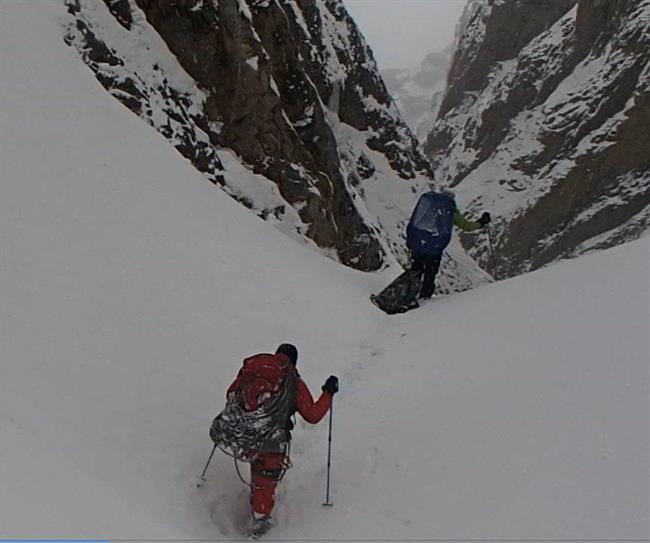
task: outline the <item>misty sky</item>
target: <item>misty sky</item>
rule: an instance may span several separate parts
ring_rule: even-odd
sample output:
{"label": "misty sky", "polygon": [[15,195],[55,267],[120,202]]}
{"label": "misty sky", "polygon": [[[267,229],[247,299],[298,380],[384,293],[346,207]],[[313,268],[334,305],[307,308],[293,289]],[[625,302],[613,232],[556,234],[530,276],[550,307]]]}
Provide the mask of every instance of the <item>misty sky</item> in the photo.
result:
{"label": "misty sky", "polygon": [[355,20],[373,51],[381,69],[393,67],[407,67],[419,63],[428,52],[442,50],[453,41],[455,27],[467,0],[343,0],[344,5]]}

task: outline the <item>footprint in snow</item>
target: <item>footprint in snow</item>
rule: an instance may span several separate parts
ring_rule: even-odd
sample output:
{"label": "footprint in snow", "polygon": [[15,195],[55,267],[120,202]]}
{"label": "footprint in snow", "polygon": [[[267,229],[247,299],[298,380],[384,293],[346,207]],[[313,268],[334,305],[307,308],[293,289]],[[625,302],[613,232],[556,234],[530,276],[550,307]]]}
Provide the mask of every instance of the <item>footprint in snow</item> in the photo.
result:
{"label": "footprint in snow", "polygon": [[250,522],[250,506],[248,502],[248,490],[230,495],[223,494],[210,504],[209,510],[212,523],[217,527],[222,535],[227,537],[240,538],[247,535]]}

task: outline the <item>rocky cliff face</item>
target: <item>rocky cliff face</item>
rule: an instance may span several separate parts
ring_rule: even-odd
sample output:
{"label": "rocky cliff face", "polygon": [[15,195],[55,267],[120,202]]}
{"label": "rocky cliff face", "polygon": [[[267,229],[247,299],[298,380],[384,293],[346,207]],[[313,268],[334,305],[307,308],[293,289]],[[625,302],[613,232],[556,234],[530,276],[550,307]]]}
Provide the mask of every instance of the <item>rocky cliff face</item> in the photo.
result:
{"label": "rocky cliff face", "polygon": [[[425,146],[434,163],[437,180],[455,187],[461,201],[471,210],[490,209],[497,215],[495,231],[497,273],[501,276],[517,274],[587,250],[607,247],[639,236],[650,227],[650,67],[650,0],[472,0],[467,7],[451,69],[448,88],[435,126]],[[488,262],[487,251],[466,240],[472,254]]]}
{"label": "rocky cliff face", "polygon": [[[404,259],[403,226],[417,197],[432,181],[430,165],[392,101],[381,78],[371,52],[339,0],[66,0],[70,17],[65,40],[75,47],[106,89],[165,136],[212,181],[263,218],[289,234],[305,241],[350,266],[363,270],[375,270],[396,258]],[[457,291],[487,279],[456,245],[448,262],[446,286]]]}

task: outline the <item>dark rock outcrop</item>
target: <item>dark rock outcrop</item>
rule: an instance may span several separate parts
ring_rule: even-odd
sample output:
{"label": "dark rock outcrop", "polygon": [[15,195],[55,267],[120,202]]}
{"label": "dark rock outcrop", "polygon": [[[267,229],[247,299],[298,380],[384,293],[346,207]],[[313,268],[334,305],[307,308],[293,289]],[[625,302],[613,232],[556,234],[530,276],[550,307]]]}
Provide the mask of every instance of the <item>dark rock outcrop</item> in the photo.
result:
{"label": "dark rock outcrop", "polygon": [[[385,228],[372,218],[376,210],[367,211],[363,182],[404,184],[415,192],[432,178],[430,165],[407,126],[401,121],[376,67],[372,54],[340,0],[104,0],[105,8],[127,33],[120,36],[94,3],[83,0],[67,0],[74,21],[66,41],[78,48],[103,85],[127,106],[153,125],[218,185],[262,216],[290,223],[300,235],[333,252],[343,263],[364,270],[378,269],[397,242],[395,232],[386,235]],[[229,149],[253,172],[277,185],[266,202],[230,180],[216,150]],[[185,80],[180,89],[176,81],[179,72],[150,61],[150,66],[135,65],[133,51],[122,45],[124,38],[140,44],[153,59],[159,37],[181,66]],[[390,168],[388,179],[370,157],[373,152],[383,156]],[[352,129],[357,136],[345,139],[335,128],[339,123]]]}
{"label": "dark rock outcrop", "polygon": [[[470,210],[490,209],[497,215],[496,242],[498,276],[509,276],[542,266],[554,260],[632,239],[650,227],[650,141],[646,135],[650,114],[650,1],[621,0],[474,0],[466,13],[443,104],[437,123],[424,146],[435,164],[437,179],[454,188]],[[488,253],[471,239],[464,239],[472,254],[488,262]],[[531,11],[539,10],[538,16],[530,16]]]}
{"label": "dark rock outcrop", "polygon": [[574,6],[577,0],[493,0],[471,10],[463,29],[463,35],[454,54],[449,74],[449,83],[439,114],[443,116],[461,102],[466,92],[479,91],[486,86],[488,77],[495,64],[515,58],[524,46],[555,23],[570,9]]}

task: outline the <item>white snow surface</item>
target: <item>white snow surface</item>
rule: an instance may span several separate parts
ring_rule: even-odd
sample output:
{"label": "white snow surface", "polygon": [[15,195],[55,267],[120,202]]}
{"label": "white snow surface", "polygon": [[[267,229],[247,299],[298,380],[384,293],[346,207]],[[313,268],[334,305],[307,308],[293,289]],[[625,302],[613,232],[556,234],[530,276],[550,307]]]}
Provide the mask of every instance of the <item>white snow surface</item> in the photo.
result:
{"label": "white snow surface", "polygon": [[[84,27],[91,28],[117,58],[114,65],[93,63],[93,69],[109,79],[135,81],[140,93],[147,97],[139,116],[164,135],[175,145],[187,145],[187,139],[206,149],[213,149],[209,136],[197,124],[206,96],[181,66],[146,18],[145,14],[134,0],[127,0],[134,19],[131,30],[127,31],[117,22],[104,3],[91,0],[79,0],[75,17],[68,17],[65,26],[66,42],[76,48],[84,62],[89,61]],[[340,171],[357,210],[385,250],[388,265],[397,269],[409,261],[405,251],[404,226],[420,194],[432,184],[430,177],[421,172],[409,181],[400,178],[384,154],[370,149],[368,141],[380,135],[372,128],[362,133],[350,127],[349,131],[338,129],[338,96],[348,70],[359,59],[346,63],[341,59],[354,53],[350,47],[354,23],[343,16],[342,3],[320,0],[315,4],[320,14],[324,48],[321,58],[314,41],[311,60],[321,60],[329,82],[337,82],[339,92],[332,93],[328,104],[330,120],[341,155]],[[319,248],[306,234],[310,226],[302,221],[298,213],[308,202],[289,203],[283,199],[275,183],[251,170],[230,150],[215,150],[206,177],[262,218],[274,224],[279,230],[338,261],[337,253],[332,248]],[[444,292],[471,288],[490,281],[490,276],[456,243],[444,262],[440,276],[440,289]],[[357,86],[358,97],[368,112],[376,112],[397,130],[397,140],[384,145],[406,158],[410,155],[411,134],[398,118],[399,114],[394,104],[386,106]],[[367,201],[359,179],[358,160],[364,159],[371,170],[364,182],[380,193],[379,206]],[[284,10],[287,6],[308,40],[311,34],[299,5],[292,1],[280,6]],[[357,35],[363,51],[361,66],[378,78],[377,67],[361,35]],[[293,123],[283,110],[282,117],[291,128],[313,122],[314,107],[325,107],[320,103],[305,109],[305,117]],[[247,69],[258,69],[260,58],[270,59],[267,51],[261,50],[245,62]],[[312,176],[303,166],[294,164],[304,181],[317,193]],[[268,87],[278,95],[280,91],[276,81],[270,76]],[[117,87],[109,91],[117,98],[123,98],[124,92]],[[211,129],[216,133],[220,132],[222,123],[212,122]],[[246,18],[242,5],[248,6],[245,0],[238,0],[242,17]],[[266,2],[255,7],[269,7]]]}
{"label": "white snow surface", "polygon": [[290,469],[280,486],[273,537],[293,540],[359,538],[366,540],[482,538],[622,539],[649,538],[649,476],[650,238],[458,295],[437,299],[406,316],[386,317],[366,299],[392,278],[387,273],[367,274],[347,269],[283,236],[209,184],[167,142],[107,94],[60,36],[62,4],[57,0],[0,2],[0,157],[2,181],[0,411],[0,538],[237,539],[248,514],[246,488],[237,480],[231,460],[216,455],[203,488],[193,485],[212,448],[207,433],[212,418],[224,405],[223,393],[244,357],[292,340],[300,349],[299,371],[315,392],[330,373],[339,375],[342,389],[335,402],[332,470],[333,508],[323,508],[327,425],[297,425]]}

